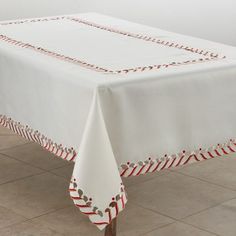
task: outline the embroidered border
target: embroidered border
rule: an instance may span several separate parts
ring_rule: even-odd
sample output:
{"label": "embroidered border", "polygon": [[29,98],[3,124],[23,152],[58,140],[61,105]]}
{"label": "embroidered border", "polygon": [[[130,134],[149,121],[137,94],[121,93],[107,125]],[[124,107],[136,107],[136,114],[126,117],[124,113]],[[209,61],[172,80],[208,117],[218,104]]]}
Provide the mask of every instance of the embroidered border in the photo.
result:
{"label": "embroidered border", "polygon": [[[167,154],[160,158],[154,158],[150,157],[145,161],[140,161],[137,163],[128,162],[120,166],[120,173],[121,177],[139,176],[147,173],[151,173],[196,162],[224,156],[232,153],[236,153],[236,139],[230,139],[229,141],[223,144],[219,144],[206,149],[199,148],[199,149],[192,152],[183,151],[177,154],[171,155]],[[70,195],[75,205],[79,208],[81,212],[89,217],[92,223],[96,225],[100,229],[104,228],[124,209],[127,202],[127,196],[122,182],[121,184],[120,193],[113,197],[107,208],[103,210],[99,209],[93,204],[93,200],[84,193],[83,190],[78,187],[78,180],[72,177],[69,189]],[[27,126],[24,126],[19,123],[14,121],[6,116],[0,115],[0,125],[1,125],[11,130],[17,134],[31,141],[33,141],[39,144],[47,150],[57,156],[69,161],[74,161],[77,154],[73,148],[67,149],[62,146],[57,144],[43,135]]]}
{"label": "embroidered border", "polygon": [[0,25],[4,26],[9,25],[17,25],[27,23],[45,22],[49,21],[60,20],[67,18],[64,16],[56,16],[58,17],[54,17],[38,18],[31,19],[17,20],[4,22],[0,22]]}
{"label": "embroidered border", "polygon": [[114,33],[120,34],[125,36],[134,38],[146,41],[153,43],[159,44],[165,46],[171,47],[188,51],[199,54],[204,56],[215,57],[219,57],[219,54],[196,48],[191,47],[176,43],[164,40],[159,39],[154,37],[149,36],[140,34],[136,34],[125,31],[115,29],[110,27],[104,26],[91,22],[81,19],[77,17],[67,17],[65,18],[82,24],[83,24],[103,30],[108,31]]}
{"label": "embroidered border", "polygon": [[93,224],[95,224],[98,228],[103,229],[106,225],[110,224],[113,219],[116,218],[120,211],[121,212],[125,207],[126,202],[127,204],[127,196],[124,187],[123,183],[121,183],[120,192],[120,193],[113,197],[110,202],[108,207],[104,210],[101,210],[97,207],[93,205],[93,199],[89,197],[86,196],[82,190],[78,188],[78,180],[72,177],[69,190],[71,198],[73,201],[76,207],[78,207],[82,213],[88,216]]}
{"label": "embroidered border", "polygon": [[55,20],[69,20],[92,27],[96,28],[110,32],[120,34],[125,36],[134,38],[161,45],[175,48],[184,50],[204,56],[198,59],[179,62],[174,61],[170,63],[144,66],[132,68],[128,68],[117,70],[113,70],[105,68],[74,58],[48,50],[38,46],[36,46],[16,40],[5,35],[0,35],[0,40],[25,48],[30,49],[55,58],[72,63],[77,64],[85,68],[98,72],[113,74],[126,74],[132,72],[142,72],[146,71],[155,70],[165,69],[173,66],[177,66],[193,64],[201,63],[209,61],[220,60],[225,59],[227,56],[220,56],[219,54],[197,48],[195,48],[164,40],[140,34],[136,34],[120,30],[114,29],[110,27],[104,26],[75,17],[60,16],[60,17],[43,18],[33,19],[29,19],[18,21],[0,23],[0,25],[7,25],[28,23],[44,22]]}
{"label": "embroidered border", "polygon": [[72,63],[77,64],[85,68],[93,70],[98,72],[113,73],[113,71],[97,66],[93,64],[88,63],[75,58],[69,57],[62,54],[57,53],[44,48],[32,45],[31,44],[22,42],[6,36],[4,35],[0,35],[0,40],[23,48],[30,49],[49,56],[65,61]]}
{"label": "embroidered border", "polygon": [[62,146],[62,144],[58,144],[54,142],[50,139],[43,135],[38,131],[35,131],[29,127],[23,125],[18,122],[13,121],[11,118],[7,118],[6,116],[0,115],[0,125],[11,130],[15,133],[30,141],[36,142],[37,143],[41,146],[48,151],[61,158],[68,161],[75,161],[76,155],[77,157],[77,152],[72,148],[67,148]]}
{"label": "embroidered border", "polygon": [[217,157],[221,157],[236,152],[236,139],[230,139],[229,141],[223,144],[219,144],[206,149],[199,148],[199,149],[192,152],[183,151],[177,154],[171,155],[166,154],[166,155],[160,158],[153,158],[149,157],[146,161],[140,161],[136,163],[127,162],[126,164],[122,164],[120,170],[120,175],[123,177],[137,176],[149,173],[155,172],[188,164],[205,160],[211,159]]}
{"label": "embroidered border", "polygon": [[[84,193],[83,190],[78,187],[78,181],[73,176],[70,182],[69,192],[72,199],[76,207],[80,209],[81,212],[89,217],[92,223],[96,225],[99,229],[103,229],[107,225],[124,209],[127,202],[127,196],[124,188],[123,183],[121,183],[120,192],[115,196],[111,200],[106,209],[102,210],[97,207],[93,204],[93,200]],[[77,156],[77,152],[72,148],[69,149],[57,144],[50,139],[39,133],[39,131],[35,131],[28,126],[24,126],[18,122],[13,121],[11,118],[7,118],[6,116],[0,115],[0,125],[11,130],[15,133],[21,136],[26,139],[37,143],[48,151],[61,158],[68,161],[75,161],[75,157]]]}

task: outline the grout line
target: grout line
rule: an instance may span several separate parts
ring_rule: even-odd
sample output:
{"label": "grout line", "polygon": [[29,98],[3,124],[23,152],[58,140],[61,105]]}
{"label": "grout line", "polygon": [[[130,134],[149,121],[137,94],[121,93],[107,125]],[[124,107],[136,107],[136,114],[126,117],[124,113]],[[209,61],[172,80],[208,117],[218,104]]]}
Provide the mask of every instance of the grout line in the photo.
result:
{"label": "grout line", "polygon": [[75,207],[73,205],[71,206],[67,206],[60,208],[56,208],[58,209],[51,210],[40,215],[30,218],[27,219],[29,220],[33,220],[41,217],[47,215],[58,211],[61,210],[68,208],[70,208]]}
{"label": "grout line", "polygon": [[159,226],[161,227],[159,227],[155,228],[150,231],[148,231],[141,235],[139,236],[144,236],[150,233],[160,229],[163,228],[167,227],[177,222],[177,221],[169,223]]}
{"label": "grout line", "polygon": [[217,236],[222,236],[220,235],[219,235],[214,232],[209,231],[205,229],[197,227],[197,226],[189,224],[180,220],[177,221],[180,222],[184,224],[188,225],[192,227],[200,230],[211,234]]}
{"label": "grout line", "polygon": [[[5,206],[4,205],[0,205],[0,207],[5,209],[15,214],[16,215],[20,216],[24,218],[26,219],[24,220],[28,220],[28,218],[16,212],[12,209],[8,208]],[[1,227],[0,226],[0,228],[1,228]]]}
{"label": "grout line", "polygon": [[220,235],[214,232],[212,232],[208,230],[207,230],[195,225],[193,225],[190,223],[184,222],[180,220],[179,222],[183,223],[192,227],[194,227],[201,230],[214,235],[219,236],[223,236],[221,235]]}
{"label": "grout line", "polygon": [[[69,185],[70,182],[70,178],[69,180],[66,178],[62,176],[60,176],[52,172],[48,171],[44,172],[47,173],[48,173],[61,179],[62,180],[66,181]],[[71,174],[72,176],[72,173]],[[69,188],[69,187],[68,186],[68,188]],[[69,195],[69,192],[68,193]]]}
{"label": "grout line", "polygon": [[[2,227],[0,227],[0,231],[5,229],[19,225],[23,223],[28,222],[34,225],[36,225],[40,227],[40,225],[32,221],[30,220],[32,219],[26,219],[28,220],[19,221],[21,222],[14,223],[10,225]],[[60,236],[65,236],[65,235],[57,231],[52,229],[47,226],[46,225],[45,229],[53,230],[55,232]]]}
{"label": "grout line", "polygon": [[[0,153],[2,155],[9,158],[17,161],[26,165],[34,168],[37,169],[41,170],[42,172],[35,174],[34,174],[24,177],[9,181],[5,182],[0,184],[0,188],[1,186],[2,185],[7,184],[18,181],[18,180],[22,180],[26,178],[36,176],[41,174],[48,173],[58,177],[64,180],[67,180],[69,183],[70,179],[68,180],[67,177],[62,176],[57,174],[51,171],[58,169],[68,166],[70,164],[66,164],[62,166],[52,169],[48,170],[43,169],[40,167],[35,166],[30,164],[29,163],[8,155],[6,154]],[[72,176],[72,173],[71,174]]]}
{"label": "grout line", "polygon": [[[132,204],[136,205],[147,210],[149,210],[155,213],[157,213],[163,216],[168,217],[174,220],[181,220],[186,218],[190,216],[192,215],[190,215],[189,215],[183,218],[179,219],[173,217],[160,212],[149,208],[143,207],[145,206],[140,205],[137,203],[132,202]],[[224,187],[210,182],[204,181],[200,179],[190,176],[186,175],[183,174],[183,175],[189,177],[187,178],[197,179],[198,181],[205,182],[209,184],[214,185],[218,187],[222,187],[223,188],[231,191],[236,192],[235,190],[229,189]],[[216,204],[212,206],[211,206],[199,211],[200,212],[196,212],[192,214],[193,215],[197,214],[201,212],[209,209],[213,207],[215,207],[225,202],[235,199],[236,198],[235,195],[232,199],[228,199],[222,202]],[[178,174],[182,174],[183,173],[175,172],[172,171],[172,173]],[[154,179],[150,179],[146,181],[145,182],[152,180]],[[134,185],[129,186],[131,187]],[[143,181],[142,183],[144,183]]]}
{"label": "grout line", "polygon": [[20,144],[6,148],[0,149],[0,155],[2,151],[4,151],[14,148],[27,145],[31,143],[32,142],[25,142],[27,143]]}
{"label": "grout line", "polygon": [[[42,167],[39,167],[23,160],[19,158],[19,159],[8,154],[3,153],[2,154],[0,150],[0,154],[5,156],[7,157],[23,163],[35,168],[37,168],[47,172],[51,172],[50,171],[55,169],[64,167],[70,164],[71,163],[64,164],[62,166],[50,169],[51,170],[40,168]],[[55,157],[55,159],[57,159],[62,160],[62,164],[63,163],[63,159],[62,159]],[[64,160],[65,163],[69,161]],[[47,157],[50,158],[51,160],[51,157]]]}
{"label": "grout line", "polygon": [[69,161],[67,161],[61,158],[57,157],[55,157],[60,159],[58,160],[61,160],[65,162],[66,163],[68,163],[62,166],[51,169],[48,171],[55,170],[62,168],[66,166],[74,165],[76,163]]}
{"label": "grout line", "polygon": [[[46,171],[49,173],[63,179],[68,181],[69,183],[70,181],[70,179],[66,179],[68,178],[57,174],[50,171]],[[71,175],[72,177],[72,172]]]}
{"label": "grout line", "polygon": [[227,200],[221,202],[213,205],[210,207],[208,207],[204,209],[199,211],[200,212],[196,212],[192,214],[191,214],[180,219],[178,219],[182,221],[185,220],[187,218],[191,217],[195,215],[199,214],[212,208],[214,208],[223,204],[229,201],[231,201],[235,199],[236,199],[236,197],[232,197],[234,198],[231,198]]}
{"label": "grout line", "polygon": [[132,202],[132,204],[142,208],[146,210],[148,210],[152,212],[156,213],[165,217],[167,217],[175,221],[185,222],[183,220],[189,217],[196,215],[200,213],[208,210],[212,208],[216,207],[225,203],[232,200],[236,199],[236,197],[234,197],[229,199],[228,199],[219,203],[213,205],[199,211],[191,214],[182,218],[178,218],[178,219],[173,217],[173,216],[166,215],[166,214],[150,208],[145,207],[141,205],[140,205],[137,203]]}
{"label": "grout line", "polygon": [[180,223],[191,226],[192,227],[200,230],[211,234],[213,236],[213,235],[216,236],[222,236],[220,235],[219,235],[213,232],[203,229],[202,229],[190,224],[177,220],[177,221],[170,223],[166,225],[164,225],[148,232],[145,233],[141,236],[144,236],[150,233],[163,228],[168,227],[176,223]]}
{"label": "grout line", "polygon": [[30,220],[26,218],[26,219],[19,222],[14,223],[6,226],[0,227],[0,231],[4,229],[9,228],[13,226],[15,226],[22,223],[27,222]]}
{"label": "grout line", "polygon": [[47,171],[43,171],[45,172],[39,172],[41,173],[34,174],[24,177],[9,181],[5,182],[6,183],[1,183],[0,185],[0,189],[3,185],[7,184],[10,184],[15,182],[23,180],[27,178],[32,178],[30,177],[36,176],[47,173]]}
{"label": "grout line", "polygon": [[176,171],[174,172],[182,175],[185,176],[195,179],[196,179],[200,181],[205,182],[209,184],[211,184],[222,188],[236,192],[236,189],[230,188],[231,187],[226,187],[223,185],[215,183],[212,182],[204,179],[189,175],[181,172]]}
{"label": "grout line", "polygon": [[132,204],[144,209],[152,212],[160,215],[171,219],[175,221],[179,220],[171,216],[169,216],[165,214],[152,209],[144,207],[145,206],[140,205],[137,203],[132,202]]}
{"label": "grout line", "polygon": [[37,169],[39,169],[45,172],[49,171],[47,170],[46,170],[40,167],[35,166],[27,162],[20,159],[18,159],[12,156],[10,156],[6,154],[0,153],[2,155],[9,158],[24,164],[34,168]]}

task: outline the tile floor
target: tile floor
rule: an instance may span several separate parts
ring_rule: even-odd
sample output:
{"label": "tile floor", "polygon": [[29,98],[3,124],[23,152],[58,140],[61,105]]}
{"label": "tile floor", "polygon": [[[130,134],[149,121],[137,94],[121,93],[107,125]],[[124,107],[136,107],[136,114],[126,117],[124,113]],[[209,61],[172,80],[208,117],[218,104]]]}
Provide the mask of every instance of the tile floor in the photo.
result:
{"label": "tile floor", "polygon": [[[228,236],[236,236],[236,155],[228,157],[223,157],[219,159],[211,160],[172,170],[134,178],[125,179],[129,200],[126,210],[120,214],[118,221],[118,236]],[[73,205],[67,192],[68,182],[71,176],[73,165],[57,158],[45,151],[36,144],[28,142],[12,133],[4,128],[0,127],[0,236],[101,236],[104,232],[99,232]]]}

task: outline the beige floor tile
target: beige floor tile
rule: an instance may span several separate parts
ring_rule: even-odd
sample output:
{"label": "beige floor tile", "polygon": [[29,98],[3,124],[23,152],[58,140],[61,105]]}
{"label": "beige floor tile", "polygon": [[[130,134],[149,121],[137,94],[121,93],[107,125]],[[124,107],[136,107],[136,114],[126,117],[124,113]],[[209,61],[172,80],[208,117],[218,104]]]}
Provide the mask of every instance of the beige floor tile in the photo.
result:
{"label": "beige floor tile", "polygon": [[0,228],[6,227],[26,220],[26,218],[22,216],[17,214],[13,211],[9,209],[2,207],[0,207]]}
{"label": "beige floor tile", "polygon": [[75,164],[71,164],[58,168],[54,169],[49,172],[51,172],[59,176],[63,177],[69,181],[70,181],[72,176],[74,165]]}
{"label": "beige floor tile", "polygon": [[212,162],[213,162],[219,158],[214,158],[212,159],[205,160],[198,162],[196,162],[184,165],[181,165],[177,167],[173,167],[169,170],[173,171],[177,171],[187,168],[194,167],[200,165],[208,165]]}
{"label": "beige floor tile", "polygon": [[53,212],[36,218],[32,220],[34,223],[38,225],[43,227],[47,227],[53,230],[55,230],[64,235],[73,236],[103,236],[105,232],[102,232],[95,226],[89,221],[88,217],[82,214],[78,208],[76,208],[73,204],[73,206]]}
{"label": "beige floor tile", "polygon": [[170,218],[166,217],[143,208],[128,203],[126,209],[119,215],[118,222],[118,235],[121,236],[140,236],[147,232],[151,230],[173,222],[174,221]]}
{"label": "beige floor tile", "polygon": [[19,224],[13,225],[14,226],[4,228],[0,230],[0,235],[3,236],[62,236],[61,234],[53,230],[33,224],[31,221],[26,221],[28,222],[23,222]]}
{"label": "beige floor tile", "polygon": [[195,165],[191,165],[181,169],[178,172],[191,176],[195,177],[226,187],[236,190],[236,159],[236,155],[228,155],[230,156],[226,156],[219,158],[214,159],[210,161],[204,161],[199,163]]}
{"label": "beige floor tile", "polygon": [[236,159],[236,154],[234,153],[220,157],[218,157],[210,159],[203,161],[192,163],[176,167],[171,168],[170,170],[172,171],[176,171],[189,168],[194,167],[199,165],[201,166],[206,165],[210,165],[210,163],[215,162],[222,159]]}
{"label": "beige floor tile", "polygon": [[6,149],[21,145],[22,144],[28,143],[29,141],[20,137],[21,136],[15,135],[2,135],[4,136],[0,136],[0,151]]}
{"label": "beige floor tile", "polygon": [[189,223],[190,224],[217,234],[223,236],[235,236],[236,234],[236,199],[229,201],[215,207],[202,212],[193,216],[186,218],[184,221]]}
{"label": "beige floor tile", "polygon": [[16,159],[23,161],[33,166],[44,169],[45,170],[49,170],[67,165],[70,163],[57,157],[49,152],[45,150],[39,145],[35,143],[30,143],[25,145],[9,149],[8,150],[0,151],[0,153],[13,157]]}
{"label": "beige floor tile", "polygon": [[236,192],[214,185],[201,181],[197,179],[173,172],[169,174],[161,176],[143,183],[132,186],[127,189],[130,202],[136,203],[144,207],[161,213],[168,216],[172,217],[176,219],[180,219],[189,215],[193,214],[227,200],[231,199],[236,196]]}
{"label": "beige floor tile", "polygon": [[29,165],[25,164],[21,162],[0,154],[0,184],[15,180],[22,178],[40,173],[44,172],[40,169],[38,169]]}
{"label": "beige floor tile", "polygon": [[144,235],[146,236],[215,236],[215,234],[209,233],[205,231],[199,229],[188,225],[180,222],[175,222],[177,223],[174,223],[156,230],[151,232],[147,234]]}
{"label": "beige floor tile", "polygon": [[124,185],[127,187],[137,184],[139,184],[146,181],[156,178],[158,178],[158,176],[162,176],[162,175],[170,173],[170,171],[168,170],[164,170],[162,171],[153,173],[149,173],[144,175],[137,176],[133,176],[124,178],[122,178]]}
{"label": "beige floor tile", "polygon": [[44,173],[30,177],[10,183],[6,184],[0,186],[0,205],[8,208],[13,210],[17,213],[26,217],[26,218],[30,218],[35,217],[54,210],[69,206],[73,204],[69,196],[68,189],[69,185],[68,181],[49,173]]}
{"label": "beige floor tile", "polygon": [[[39,225],[44,225],[65,235],[76,236],[85,236],[83,235],[99,236],[104,234],[104,232],[100,232],[95,226],[91,224],[87,217],[81,214],[79,210],[72,206],[72,207],[64,209],[33,219],[33,221]],[[173,222],[173,220],[169,218],[160,215],[144,209],[139,207],[128,204],[125,210],[119,215],[118,220],[118,236],[137,236],[156,228]]]}
{"label": "beige floor tile", "polygon": [[0,125],[0,135],[14,135],[15,133],[9,129],[6,128]]}

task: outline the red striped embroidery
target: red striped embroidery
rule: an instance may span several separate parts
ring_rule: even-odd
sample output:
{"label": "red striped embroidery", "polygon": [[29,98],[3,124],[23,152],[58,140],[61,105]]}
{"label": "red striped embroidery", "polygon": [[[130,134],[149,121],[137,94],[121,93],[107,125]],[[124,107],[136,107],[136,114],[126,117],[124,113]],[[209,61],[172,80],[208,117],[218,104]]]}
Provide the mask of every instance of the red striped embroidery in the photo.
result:
{"label": "red striped embroidery", "polygon": [[140,34],[137,34],[115,29],[110,27],[104,26],[75,17],[58,16],[60,17],[43,18],[33,19],[0,23],[3,26],[17,24],[30,23],[45,22],[59,20],[69,20],[92,27],[125,36],[134,38],[148,42],[155,43],[164,46],[171,47],[179,49],[188,51],[203,56],[203,58],[198,58],[198,59],[179,62],[173,62],[166,64],[162,64],[143,66],[142,67],[128,68],[117,70],[113,70],[92,64],[76,58],[72,58],[68,56],[51,51],[38,46],[36,46],[16,40],[5,35],[0,35],[0,40],[4,41],[11,44],[36,51],[43,54],[68,62],[76,64],[88,69],[98,72],[113,74],[124,74],[138,72],[143,72],[147,71],[164,69],[169,68],[173,66],[181,66],[185,65],[201,63],[209,61],[219,60],[227,58],[224,56],[220,56],[219,54],[207,51],[197,48],[187,46],[172,42],[167,41],[153,37]]}
{"label": "red striped embroidery", "polygon": [[36,51],[42,54],[44,54],[61,60],[76,64],[80,65],[82,67],[93,70],[99,72],[105,72],[114,73],[114,72],[104,68],[97,66],[93,64],[88,63],[84,61],[61,54],[45,49],[41,47],[36,46],[16,40],[12,38],[8,37],[4,35],[0,35],[0,40],[4,41],[11,44]]}
{"label": "red striped embroidery", "polygon": [[116,218],[120,211],[122,211],[125,207],[125,205],[127,201],[127,197],[124,188],[123,183],[121,183],[120,193],[119,193],[114,197],[112,198],[110,203],[108,207],[106,209],[102,210],[95,206],[94,206],[92,198],[87,197],[82,190],[78,188],[78,180],[73,177],[72,178],[69,190],[71,198],[74,202],[75,206],[79,208],[82,213],[89,216],[91,220],[95,225],[100,225],[103,229],[103,225],[107,225],[108,224],[115,218]]}
{"label": "red striped embroidery", "polygon": [[164,46],[166,46],[181,49],[192,52],[193,53],[199,54],[204,56],[215,57],[215,58],[220,57],[219,54],[207,51],[200,49],[187,46],[181,45],[177,43],[167,41],[149,36],[145,35],[132,33],[125,31],[115,29],[107,26],[103,26],[95,23],[84,20],[77,17],[67,17],[65,18],[85,25],[114,33],[120,34],[126,36],[134,38],[139,39],[150,42],[163,45]]}
{"label": "red striped embroidery", "polygon": [[[160,159],[149,159],[145,161],[139,161],[138,164],[128,162],[127,164],[122,164],[120,170],[120,175],[123,177],[135,176],[170,168],[188,164],[190,162],[196,162],[226,155],[236,152],[236,139],[232,139],[224,144],[219,144],[206,150],[200,149],[190,153],[184,151],[179,154],[170,156],[166,155]],[[39,131],[35,131],[28,126],[24,126],[18,122],[14,121],[10,118],[5,117],[7,116],[0,115],[0,125],[10,129],[17,134],[28,140],[36,142],[50,152],[57,156],[69,161],[74,161],[78,153],[72,148],[67,148],[57,144],[50,139],[41,134]]]}
{"label": "red striped embroidery", "polygon": [[[120,170],[120,175],[123,177],[135,176],[171,168],[217,157],[221,157],[221,156],[236,152],[236,139],[230,139],[229,141],[223,144],[219,144],[208,149],[203,150],[202,147],[198,150],[191,152],[182,151],[181,153],[170,156],[166,154],[164,157],[155,159],[149,158],[145,161],[139,161],[137,164],[128,162],[126,164],[122,164]],[[78,182],[73,177],[69,189],[70,195],[75,205],[79,208],[82,213],[89,216],[92,222],[100,228],[102,229],[114,219],[124,208],[127,201],[127,197],[122,182],[120,193],[114,197],[109,205],[105,210],[101,210],[92,204],[92,198],[87,197],[82,190],[77,187]],[[14,132],[31,141],[37,142],[47,150],[64,159],[72,161],[77,154],[74,149],[63,148],[62,146],[55,143],[38,132],[26,126],[21,125],[19,122],[16,122],[6,116],[0,115],[0,125],[10,129]]]}
{"label": "red striped embroidery", "polygon": [[21,20],[13,21],[5,22],[1,22],[0,25],[16,25],[26,23],[30,23],[43,22],[57,20],[61,20],[66,18],[63,16],[59,16],[57,17],[53,17],[41,18],[29,19]]}
{"label": "red striped embroidery", "polygon": [[0,125],[1,125],[11,130],[15,133],[30,141],[36,142],[37,143],[45,149],[57,156],[65,160],[70,161],[74,161],[77,155],[77,152],[72,148],[67,148],[62,146],[62,144],[59,145],[43,135],[38,131],[35,131],[27,126],[24,126],[18,122],[13,121],[11,118],[7,118],[6,116],[0,115]]}
{"label": "red striped embroidery", "polygon": [[123,177],[137,176],[153,172],[171,168],[205,160],[211,159],[217,157],[221,157],[236,152],[236,139],[230,139],[229,141],[223,144],[219,144],[208,149],[203,150],[202,147],[198,150],[192,152],[188,152],[184,151],[178,154],[174,155],[165,155],[164,157],[155,159],[149,158],[145,161],[140,161],[137,163],[133,163],[127,162],[127,164],[122,164],[120,168],[120,175]]}

